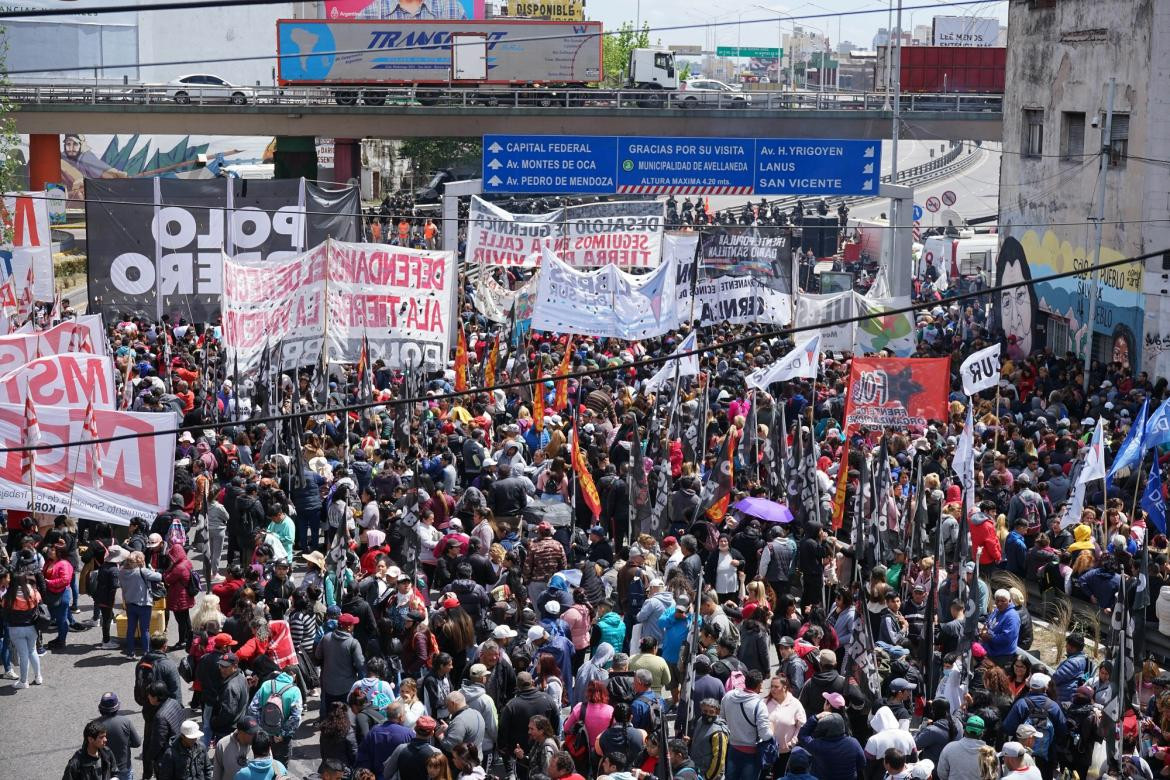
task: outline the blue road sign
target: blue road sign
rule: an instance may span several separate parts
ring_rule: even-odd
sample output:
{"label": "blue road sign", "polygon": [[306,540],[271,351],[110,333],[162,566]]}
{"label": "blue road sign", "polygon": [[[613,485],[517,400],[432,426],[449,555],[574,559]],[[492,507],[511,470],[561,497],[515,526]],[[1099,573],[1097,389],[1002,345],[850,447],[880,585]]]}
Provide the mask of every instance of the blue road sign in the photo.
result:
{"label": "blue road sign", "polygon": [[491,135],[483,138],[483,184],[485,192],[516,193],[573,193],[596,194],[616,192],[616,159],[618,138],[611,136],[569,136]]}
{"label": "blue road sign", "polygon": [[485,193],[655,194],[862,195],[877,195],[880,184],[881,148],[880,141],[855,140],[576,136],[532,136],[484,135],[483,178]]}
{"label": "blue road sign", "polygon": [[914,221],[920,221],[924,214],[924,210],[921,204],[914,204],[912,213]]}
{"label": "blue road sign", "polygon": [[734,138],[620,137],[618,141],[619,164],[618,175],[618,193],[649,194],[669,192],[695,194],[751,194],[755,140]]}

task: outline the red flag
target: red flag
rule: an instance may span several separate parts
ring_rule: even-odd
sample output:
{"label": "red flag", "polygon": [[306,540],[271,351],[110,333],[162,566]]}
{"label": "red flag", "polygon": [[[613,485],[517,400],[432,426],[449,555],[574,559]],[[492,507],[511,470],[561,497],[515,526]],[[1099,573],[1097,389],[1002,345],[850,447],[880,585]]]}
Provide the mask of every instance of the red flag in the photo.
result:
{"label": "red flag", "polygon": [[565,409],[568,404],[568,375],[570,370],[570,366],[572,351],[572,338],[570,335],[566,344],[564,356],[558,371],[558,377],[554,399],[553,406],[555,412],[559,412]]}
{"label": "red flag", "polygon": [[845,413],[845,428],[847,432],[857,426],[866,426],[871,428],[894,427],[903,428],[912,427],[925,428],[931,420],[947,421],[949,415],[948,404],[950,369],[950,358],[901,358],[853,357]]}
{"label": "red flag", "polygon": [[497,332],[485,364],[484,371],[484,385],[485,389],[489,390],[493,389],[496,379],[496,370],[499,358],[500,333]]}
{"label": "red flag", "polygon": [[838,461],[838,471],[836,489],[833,502],[833,511],[831,521],[831,525],[834,530],[842,529],[843,524],[848,484],[849,460],[848,462],[849,437],[847,431]]}
{"label": "red flag", "polygon": [[87,401],[83,426],[85,435],[90,443],[89,462],[89,476],[94,487],[101,488],[104,480],[104,473],[102,463],[103,454],[101,445],[97,441],[99,435],[92,401],[91,399]]}
{"label": "red flag", "polygon": [[462,392],[468,389],[467,379],[468,363],[467,345],[463,328],[460,325],[457,334],[454,365],[455,375],[455,391]]}
{"label": "red flag", "polygon": [[726,515],[735,480],[734,471],[734,458],[737,447],[739,429],[733,425],[721,445],[714,469],[708,476],[708,480],[703,492],[703,501],[706,517],[716,523],[722,522]]}
{"label": "red flag", "polygon": [[[24,447],[34,447],[39,445],[41,436],[38,417],[31,398],[31,394],[26,393],[26,398],[24,411],[25,423],[25,429],[24,438],[22,443]],[[22,450],[21,467],[22,477],[29,479],[31,485],[35,481],[36,450],[32,449]]]}
{"label": "red flag", "polygon": [[584,450],[580,445],[576,422],[574,417],[574,431],[572,453],[572,461],[581,489],[583,498],[591,511],[595,520],[599,517],[601,507],[599,495],[586,461]]}
{"label": "red flag", "polygon": [[545,414],[544,396],[545,390],[542,377],[541,365],[538,357],[535,367],[535,383],[533,389],[533,410],[532,408],[534,430],[538,433],[542,433],[544,425],[543,420]]}

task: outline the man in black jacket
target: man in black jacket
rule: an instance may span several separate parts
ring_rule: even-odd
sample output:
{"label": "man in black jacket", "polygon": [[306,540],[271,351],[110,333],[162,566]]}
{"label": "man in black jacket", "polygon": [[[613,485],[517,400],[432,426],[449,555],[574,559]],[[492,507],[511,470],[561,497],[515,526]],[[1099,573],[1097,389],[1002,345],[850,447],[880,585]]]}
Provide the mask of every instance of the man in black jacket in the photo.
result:
{"label": "man in black jacket", "polygon": [[107,728],[102,724],[95,720],[87,723],[83,732],[84,746],[76,751],[67,764],[61,780],[109,780],[117,768],[114,754],[107,746]]}
{"label": "man in black jacket", "polygon": [[[535,716],[542,715],[546,716],[556,731],[559,726],[559,703],[554,703],[550,697],[542,691],[536,689],[532,675],[527,672],[519,672],[517,676],[517,693],[500,711],[497,741],[497,752],[509,757],[518,746],[527,751],[529,747],[528,724]],[[522,771],[522,767],[518,766],[517,771]]]}
{"label": "man in black jacket", "polygon": [[174,739],[156,766],[158,776],[158,780],[212,780],[212,766],[207,750],[201,741],[204,735],[195,720],[186,720],[181,724],[179,737]]}
{"label": "man in black jacket", "polygon": [[435,719],[428,715],[421,715],[416,722],[414,739],[398,747],[385,762],[382,768],[382,777],[419,778],[427,777],[426,763],[430,757],[441,752],[433,743],[434,732],[437,726]]}
{"label": "man in black jacket", "polygon": [[246,715],[247,706],[250,701],[249,691],[245,677],[238,667],[238,659],[235,654],[229,652],[222,656],[217,664],[222,683],[221,687],[213,699],[208,700],[212,710],[210,722],[212,733],[211,741],[214,742],[233,731],[237,722]]}
{"label": "man in black jacket", "polygon": [[802,574],[802,604],[806,606],[822,605],[824,600],[824,584],[823,575],[826,552],[824,543],[825,533],[821,525],[815,521],[807,523],[807,534],[798,547],[798,564]]}
{"label": "man in black jacket", "polygon": [[160,760],[171,743],[178,735],[185,717],[185,709],[177,699],[171,698],[165,684],[160,682],[153,682],[148,690],[148,698],[149,706],[154,712],[153,718],[147,721],[145,731],[146,735],[143,746],[143,780],[152,778],[155,763]]}

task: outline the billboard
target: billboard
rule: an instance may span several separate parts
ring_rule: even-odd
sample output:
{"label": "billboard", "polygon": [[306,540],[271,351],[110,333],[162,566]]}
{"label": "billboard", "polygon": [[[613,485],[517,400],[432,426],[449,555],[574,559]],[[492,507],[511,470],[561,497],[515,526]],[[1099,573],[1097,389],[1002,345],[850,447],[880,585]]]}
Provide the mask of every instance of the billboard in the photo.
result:
{"label": "billboard", "polygon": [[222,253],[240,260],[273,259],[295,255],[332,237],[344,241],[358,238],[359,194],[357,188],[327,187],[303,180],[247,180],[231,178],[193,181],[178,179],[90,179],[85,182],[91,199],[87,202],[89,311],[106,315],[107,322],[128,312],[153,318],[162,313],[196,322],[212,322],[220,312]]}
{"label": "billboard", "polygon": [[408,0],[404,3],[400,0],[326,0],[324,4],[327,19],[406,20],[422,21],[433,20],[446,20],[483,19],[485,15],[485,0],[430,0],[424,3],[419,0]]}
{"label": "billboard", "polygon": [[584,21],[585,1],[580,0],[510,0],[505,5],[504,16],[511,17],[542,19],[562,21]]}
{"label": "billboard", "polygon": [[933,20],[933,45],[948,47],[976,47],[989,48],[998,46],[999,28],[998,18],[967,16],[936,16]]}

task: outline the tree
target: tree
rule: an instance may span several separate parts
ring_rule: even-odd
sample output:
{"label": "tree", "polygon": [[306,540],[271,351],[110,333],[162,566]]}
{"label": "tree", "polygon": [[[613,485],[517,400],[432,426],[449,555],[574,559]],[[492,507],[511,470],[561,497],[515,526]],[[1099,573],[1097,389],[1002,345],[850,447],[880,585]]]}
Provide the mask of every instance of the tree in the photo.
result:
{"label": "tree", "polygon": [[399,154],[401,158],[410,162],[413,171],[420,176],[428,176],[439,169],[455,169],[466,168],[477,173],[481,170],[482,142],[477,138],[413,138],[403,141]]}
{"label": "tree", "polygon": [[616,33],[608,34],[603,37],[604,84],[608,86],[622,86],[624,74],[628,66],[630,53],[633,49],[649,47],[649,24],[645,23],[640,31],[636,30],[631,22],[625,22]]}

